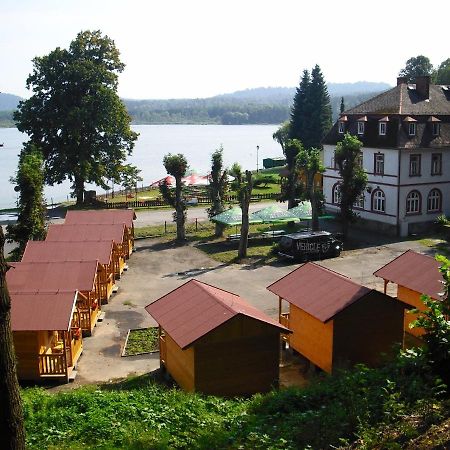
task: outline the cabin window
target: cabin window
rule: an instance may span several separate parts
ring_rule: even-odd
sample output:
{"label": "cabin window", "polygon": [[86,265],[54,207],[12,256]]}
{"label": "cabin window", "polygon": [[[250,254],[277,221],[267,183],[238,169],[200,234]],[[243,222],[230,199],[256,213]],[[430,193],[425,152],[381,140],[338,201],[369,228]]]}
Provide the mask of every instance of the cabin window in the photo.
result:
{"label": "cabin window", "polygon": [[380,122],[379,125],[379,135],[381,136],[385,136],[386,134],[387,125],[386,122]]}
{"label": "cabin window", "polygon": [[421,212],[421,196],[419,192],[415,190],[409,193],[406,199],[406,213],[409,214],[417,214]]}
{"label": "cabin window", "polygon": [[408,132],[409,136],[415,136],[416,134],[416,123],[414,122],[410,122],[408,125]]}
{"label": "cabin window", "polygon": [[433,153],[431,157],[431,175],[442,175],[442,154],[440,153]]}
{"label": "cabin window", "polygon": [[340,184],[338,183],[334,185],[332,189],[332,203],[337,205],[340,204],[341,200],[341,195]]}
{"label": "cabin window", "polygon": [[384,192],[380,189],[378,188],[373,192],[372,197],[372,210],[375,212],[384,213],[385,211],[385,196]]}
{"label": "cabin window", "polygon": [[374,174],[379,175],[383,175],[384,173],[384,156],[386,156],[382,153],[377,153],[375,154],[374,155]]}
{"label": "cabin window", "polygon": [[358,126],[357,124],[357,129],[358,135],[362,135],[364,134],[364,130],[365,126],[364,122],[359,121],[357,122]]}
{"label": "cabin window", "polygon": [[338,124],[338,133],[343,134],[345,131],[345,123],[341,121],[339,121]]}
{"label": "cabin window", "polygon": [[409,176],[420,176],[421,174],[421,155],[419,154],[411,154],[410,157],[409,172]]}
{"label": "cabin window", "polygon": [[429,194],[428,196],[427,203],[427,212],[440,212],[442,207],[442,195],[440,190],[438,189],[432,189]]}
{"label": "cabin window", "polygon": [[439,136],[440,134],[440,123],[438,122],[432,122],[432,135],[435,136]]}

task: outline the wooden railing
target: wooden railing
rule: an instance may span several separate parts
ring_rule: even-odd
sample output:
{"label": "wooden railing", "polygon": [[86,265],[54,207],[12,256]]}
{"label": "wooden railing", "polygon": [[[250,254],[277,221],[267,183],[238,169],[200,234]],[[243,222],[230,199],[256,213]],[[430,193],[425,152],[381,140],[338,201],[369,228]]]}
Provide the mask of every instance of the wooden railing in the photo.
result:
{"label": "wooden railing", "polygon": [[39,354],[39,369],[41,375],[65,375],[67,372],[66,359],[64,353],[52,354]]}
{"label": "wooden railing", "polygon": [[287,328],[289,328],[289,313],[281,313],[279,319],[279,323]]}
{"label": "wooden railing", "polygon": [[166,362],[166,343],[165,338],[164,336],[160,336],[159,339],[159,343],[160,361],[163,364],[167,363]]}
{"label": "wooden railing", "polygon": [[88,311],[81,311],[79,312],[80,316],[80,327],[83,329],[81,330],[86,330],[91,331],[91,325],[90,310],[86,310]]}

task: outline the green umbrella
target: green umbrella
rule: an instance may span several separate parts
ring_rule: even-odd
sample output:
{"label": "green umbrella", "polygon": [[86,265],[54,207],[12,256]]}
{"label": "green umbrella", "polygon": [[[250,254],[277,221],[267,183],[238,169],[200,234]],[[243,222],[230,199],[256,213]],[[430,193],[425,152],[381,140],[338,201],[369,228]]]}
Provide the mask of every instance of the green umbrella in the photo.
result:
{"label": "green umbrella", "polygon": [[308,220],[312,219],[312,211],[311,202],[309,201],[301,201],[297,206],[290,209],[288,211],[296,217],[303,220]]}
{"label": "green umbrella", "polygon": [[[229,226],[240,225],[242,222],[242,211],[240,207],[235,207],[227,210],[211,218],[212,222],[220,223],[224,225]],[[249,223],[262,223],[262,220],[255,217],[250,216]]]}
{"label": "green umbrella", "polygon": [[272,205],[262,209],[253,213],[252,217],[260,220],[265,223],[273,223],[294,222],[298,222],[299,218],[292,214],[289,210],[285,209],[278,205]]}

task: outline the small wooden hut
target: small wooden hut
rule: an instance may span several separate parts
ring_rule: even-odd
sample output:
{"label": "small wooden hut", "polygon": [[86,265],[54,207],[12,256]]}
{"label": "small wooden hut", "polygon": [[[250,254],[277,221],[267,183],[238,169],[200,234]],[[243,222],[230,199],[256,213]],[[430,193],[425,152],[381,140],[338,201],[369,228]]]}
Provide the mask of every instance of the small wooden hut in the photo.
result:
{"label": "small wooden hut", "polygon": [[250,305],[237,295],[193,279],[162,297],[146,307],[147,312],[159,323],[160,335],[160,363],[183,389],[216,395],[229,396],[247,395],[259,392],[266,392],[279,384],[280,333],[289,333],[287,329],[260,311]]}
{"label": "small wooden hut", "polygon": [[45,293],[39,292],[21,293],[11,292],[11,326],[17,362],[17,372],[19,380],[38,381],[45,379],[57,379],[66,382],[75,375],[74,370],[83,349],[83,343],[80,325],[80,317],[76,309],[78,298],[78,292],[66,292],[54,291]]}
{"label": "small wooden hut", "polygon": [[[439,262],[429,256],[408,250],[375,272],[374,275],[384,280],[384,292],[387,293],[387,287],[390,282],[397,284],[397,299],[413,308],[421,310],[425,310],[425,306],[420,297],[425,294],[436,300],[442,299],[439,294],[442,290],[442,277],[439,271]],[[422,328],[410,328],[410,323],[417,319],[417,315],[405,310],[404,319],[404,330],[407,335],[408,341],[412,336],[412,343],[414,343],[414,338],[418,338],[423,335],[424,331]]]}
{"label": "small wooden hut", "polygon": [[[358,362],[373,365],[379,363],[381,353],[391,354],[394,343],[403,343],[403,319],[404,305],[388,296],[375,290],[363,286],[342,275],[314,263],[306,263],[266,288],[279,297],[279,321],[293,331],[288,340],[290,346],[316,366],[329,373],[341,367],[350,367]],[[289,313],[283,313],[283,301],[289,302]]]}
{"label": "small wooden hut", "polygon": [[130,256],[134,248],[134,221],[137,217],[133,209],[109,209],[107,210],[69,210],[66,215],[65,220],[65,224],[80,225],[84,224],[93,225],[125,224],[125,232],[127,240],[125,247],[127,251],[127,258]]}
{"label": "small wooden hut", "polygon": [[113,256],[115,277],[119,279],[126,266],[125,262],[128,252],[127,246],[128,244],[128,239],[125,232],[125,224],[103,225],[77,225],[51,224],[48,229],[46,241],[53,242],[80,242],[89,243],[101,241],[106,241],[113,242]]}
{"label": "small wooden hut", "polygon": [[101,313],[100,286],[97,275],[98,271],[98,261],[83,261],[69,262],[28,262],[12,263],[12,268],[7,273],[7,284],[10,292],[23,294],[43,292],[73,292],[78,291],[76,307],[79,315],[81,329],[85,335],[91,335]]}
{"label": "small wooden hut", "polygon": [[99,260],[97,278],[100,289],[100,297],[103,303],[107,303],[112,293],[115,283],[113,249],[113,241],[96,241],[87,243],[83,242],[63,242],[41,241],[28,241],[22,258],[22,262],[53,262],[76,261],[88,261]]}

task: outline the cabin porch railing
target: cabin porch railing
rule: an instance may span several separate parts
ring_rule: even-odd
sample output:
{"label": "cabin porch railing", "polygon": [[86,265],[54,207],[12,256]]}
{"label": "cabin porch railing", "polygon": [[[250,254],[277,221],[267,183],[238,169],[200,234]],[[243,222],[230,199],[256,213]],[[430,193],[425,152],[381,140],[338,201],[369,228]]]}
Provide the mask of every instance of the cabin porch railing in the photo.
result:
{"label": "cabin porch railing", "polygon": [[39,365],[40,375],[67,375],[67,368],[65,354],[63,353],[51,353],[47,354],[45,353],[43,354],[39,354]]}
{"label": "cabin porch railing", "polygon": [[79,311],[80,321],[80,326],[82,330],[91,331],[91,313],[89,309],[87,310]]}
{"label": "cabin porch railing", "polygon": [[[279,317],[279,323],[284,326],[284,327],[289,328],[289,313],[281,313]],[[289,343],[289,340],[290,334],[281,333],[281,338],[285,341]]]}

